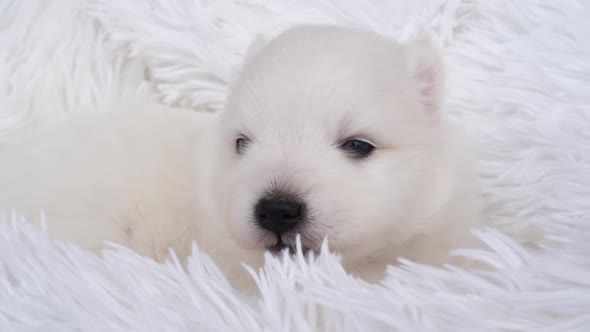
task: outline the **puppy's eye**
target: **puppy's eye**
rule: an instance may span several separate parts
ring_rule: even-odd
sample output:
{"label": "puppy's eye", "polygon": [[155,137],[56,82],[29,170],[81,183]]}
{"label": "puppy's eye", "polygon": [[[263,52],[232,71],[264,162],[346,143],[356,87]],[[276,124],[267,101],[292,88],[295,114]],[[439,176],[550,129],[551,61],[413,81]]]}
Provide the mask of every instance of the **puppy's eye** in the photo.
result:
{"label": "puppy's eye", "polygon": [[354,140],[348,140],[344,142],[340,145],[340,148],[351,155],[352,157],[357,158],[364,158],[371,154],[371,152],[376,148],[372,144],[359,140],[352,139]]}
{"label": "puppy's eye", "polygon": [[249,139],[243,136],[238,138],[237,138],[235,142],[235,149],[237,154],[243,154],[247,147],[250,142]]}

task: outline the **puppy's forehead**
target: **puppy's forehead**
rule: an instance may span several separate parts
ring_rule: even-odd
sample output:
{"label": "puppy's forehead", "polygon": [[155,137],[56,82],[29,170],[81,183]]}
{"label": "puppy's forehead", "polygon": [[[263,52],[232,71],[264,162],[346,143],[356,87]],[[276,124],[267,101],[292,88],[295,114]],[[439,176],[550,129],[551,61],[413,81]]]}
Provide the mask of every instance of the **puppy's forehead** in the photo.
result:
{"label": "puppy's forehead", "polygon": [[372,107],[366,103],[379,99],[381,95],[395,93],[394,89],[403,89],[404,73],[404,59],[402,49],[399,45],[374,34],[356,30],[339,28],[330,28],[316,29],[303,27],[290,30],[268,44],[246,62],[241,76],[234,88],[228,104],[228,111],[241,113],[242,121],[252,120],[257,122],[279,118],[284,122],[294,124],[303,122],[308,123],[321,121],[333,124],[350,121],[356,112]]}

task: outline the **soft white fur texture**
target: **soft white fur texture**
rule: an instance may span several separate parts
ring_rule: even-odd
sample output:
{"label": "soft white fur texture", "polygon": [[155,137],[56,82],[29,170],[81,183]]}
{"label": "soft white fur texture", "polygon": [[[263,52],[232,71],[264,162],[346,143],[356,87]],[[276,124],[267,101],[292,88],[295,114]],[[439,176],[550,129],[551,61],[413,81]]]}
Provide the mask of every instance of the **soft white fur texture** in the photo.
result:
{"label": "soft white fur texture", "polygon": [[[415,23],[433,28],[446,59],[449,90],[445,114],[463,127],[478,152],[480,175],[494,229],[478,233],[492,248],[488,251],[463,251],[465,255],[490,264],[493,270],[484,272],[434,268],[406,262],[401,268],[392,268],[383,286],[370,286],[346,276],[333,256],[327,254],[310,264],[298,260],[281,263],[271,257],[257,277],[263,294],[258,298],[245,298],[231,289],[206,257],[196,253],[187,273],[172,266],[161,266],[118,247],[100,259],[67,243],[54,243],[18,218],[7,216],[0,224],[0,331],[118,331],[261,330],[390,331],[587,331],[590,325],[589,203],[590,187],[589,87],[590,5],[579,1],[392,1],[287,1],[279,3],[252,1],[47,1],[25,0],[0,3],[0,123],[2,140],[11,140],[15,129],[34,123],[47,123],[64,114],[93,105],[110,103],[116,95],[133,95],[138,84],[144,88],[139,92],[169,103],[218,110],[224,102],[228,85],[234,78],[246,48],[259,32],[271,36],[296,23],[342,23],[366,27],[392,37],[403,38]],[[523,248],[532,227],[546,234],[535,250]]]}

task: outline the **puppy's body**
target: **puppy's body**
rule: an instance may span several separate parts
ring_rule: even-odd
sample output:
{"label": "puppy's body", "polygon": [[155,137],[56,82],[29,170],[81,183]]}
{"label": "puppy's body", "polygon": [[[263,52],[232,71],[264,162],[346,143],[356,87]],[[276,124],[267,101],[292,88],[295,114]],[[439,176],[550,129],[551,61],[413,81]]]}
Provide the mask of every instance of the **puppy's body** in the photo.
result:
{"label": "puppy's body", "polygon": [[79,114],[57,126],[41,131],[18,146],[0,148],[0,186],[4,188],[0,194],[0,207],[15,208],[32,218],[45,208],[50,233],[57,238],[72,240],[89,249],[100,249],[104,240],[115,241],[161,261],[170,246],[182,257],[188,254],[191,241],[196,240],[240,286],[239,261],[259,265],[264,251],[293,247],[298,233],[305,250],[316,251],[326,236],[332,249],[342,254],[346,269],[371,281],[380,279],[386,266],[401,256],[434,265],[447,261],[449,249],[473,244],[469,229],[481,221],[475,181],[466,157],[453,131],[437,114],[440,103],[442,74],[438,57],[426,42],[400,45],[365,31],[328,27],[304,27],[290,30],[260,49],[253,50],[229,98],[227,108],[221,117],[166,109],[151,105],[122,107],[142,110]]}
{"label": "puppy's body", "polygon": [[91,249],[101,249],[104,239],[130,246],[143,254],[161,258],[170,244],[185,253],[185,233],[194,235],[197,224],[192,221],[195,216],[195,190],[198,185],[194,169],[195,152],[204,128],[199,128],[202,119],[187,112],[180,112],[159,107],[143,105],[142,111],[115,110],[111,113],[77,113],[63,123],[43,129],[24,139],[17,145],[0,148],[2,167],[0,182],[3,188],[0,207],[14,208],[32,218],[38,219],[41,209],[45,210],[52,235],[64,239],[73,240]]}

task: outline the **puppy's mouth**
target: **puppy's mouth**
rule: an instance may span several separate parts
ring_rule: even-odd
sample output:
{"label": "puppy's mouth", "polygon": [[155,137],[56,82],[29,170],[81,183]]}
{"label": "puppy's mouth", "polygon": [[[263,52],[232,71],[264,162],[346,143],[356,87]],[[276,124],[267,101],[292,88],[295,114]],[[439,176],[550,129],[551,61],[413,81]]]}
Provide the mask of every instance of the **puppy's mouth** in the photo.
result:
{"label": "puppy's mouth", "polygon": [[303,239],[299,240],[300,238],[299,236],[295,237],[295,236],[286,241],[284,241],[282,236],[275,240],[273,244],[266,245],[265,250],[275,255],[279,255],[286,251],[291,255],[295,255],[300,249],[303,254],[306,255],[311,252],[316,252],[315,247],[307,245]]}
{"label": "puppy's mouth", "polygon": [[291,254],[295,254],[296,250],[293,246],[285,245],[282,241],[278,241],[273,245],[268,246],[267,245],[266,250],[274,254],[278,254],[286,250]]}

